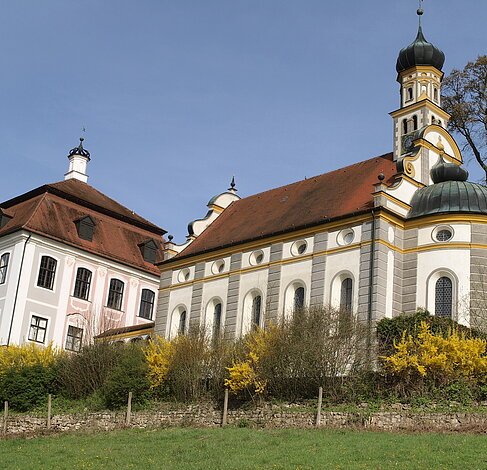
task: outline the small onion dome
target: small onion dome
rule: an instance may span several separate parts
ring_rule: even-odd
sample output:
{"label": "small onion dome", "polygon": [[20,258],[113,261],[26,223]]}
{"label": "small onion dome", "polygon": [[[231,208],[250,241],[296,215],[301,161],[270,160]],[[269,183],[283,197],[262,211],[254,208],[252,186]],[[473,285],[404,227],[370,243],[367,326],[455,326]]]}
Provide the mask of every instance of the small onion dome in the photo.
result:
{"label": "small onion dome", "polygon": [[445,60],[445,55],[441,50],[426,40],[424,36],[420,24],[418,31],[417,36],[413,43],[401,50],[397,59],[396,68],[397,72],[400,73],[414,66],[432,66],[441,71]]}
{"label": "small onion dome", "polygon": [[417,190],[413,196],[411,203],[411,209],[407,218],[411,218],[442,213],[461,212],[478,213],[487,214],[487,187],[466,181],[468,177],[468,172],[454,163],[446,163],[441,156],[438,162],[431,170],[431,174],[434,184]]}
{"label": "small onion dome", "polygon": [[84,149],[83,144],[84,138],[80,136],[80,142],[78,146],[74,148],[69,151],[68,157],[75,155],[79,155],[88,158],[89,161],[90,159],[90,153],[88,150]]}

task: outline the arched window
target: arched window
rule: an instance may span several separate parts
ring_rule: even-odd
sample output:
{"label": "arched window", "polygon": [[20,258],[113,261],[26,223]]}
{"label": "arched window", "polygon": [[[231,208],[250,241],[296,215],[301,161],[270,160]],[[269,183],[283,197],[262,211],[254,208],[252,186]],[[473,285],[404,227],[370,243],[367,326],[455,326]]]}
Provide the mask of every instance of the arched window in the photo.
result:
{"label": "arched window", "polygon": [[436,282],[435,289],[435,316],[447,317],[452,318],[453,287],[452,282],[450,278],[444,276],[439,278]]}
{"label": "arched window", "polygon": [[108,297],[107,303],[107,307],[113,309],[118,310],[122,310],[122,304],[124,288],[124,284],[121,280],[117,279],[111,279],[110,282]]}
{"label": "arched window", "polygon": [[414,130],[417,130],[418,128],[418,119],[417,115],[414,115],[413,118],[413,126]]}
{"label": "arched window", "polygon": [[45,288],[51,290],[53,290],[55,274],[56,270],[57,262],[54,258],[47,256],[42,256],[39,271],[38,277],[37,286]]}
{"label": "arched window", "polygon": [[141,299],[139,311],[139,316],[148,320],[152,320],[153,310],[155,297],[155,293],[148,289],[142,289],[141,295]]}
{"label": "arched window", "polygon": [[187,315],[186,310],[182,310],[184,311],[181,311],[179,319],[178,332],[179,335],[183,335],[186,334],[186,319]]}
{"label": "arched window", "polygon": [[353,282],[351,278],[347,277],[341,282],[340,301],[340,309],[342,310],[351,311],[352,309]]}
{"label": "arched window", "polygon": [[1,256],[0,261],[0,284],[4,284],[6,280],[6,278],[8,266],[9,261],[10,253],[5,253]]}
{"label": "arched window", "polygon": [[217,340],[220,336],[221,332],[222,312],[222,304],[217,302],[214,306],[213,319],[212,336],[213,340]]}
{"label": "arched window", "polygon": [[261,315],[262,297],[259,295],[257,295],[253,297],[252,304],[252,329],[254,329],[261,326]]}
{"label": "arched window", "polygon": [[81,299],[88,300],[89,295],[92,276],[92,272],[85,268],[78,268],[76,278],[73,296]]}
{"label": "arched window", "polygon": [[438,89],[436,88],[434,88],[434,92],[433,93],[434,97],[434,101],[437,102],[438,100]]}
{"label": "arched window", "polygon": [[403,129],[403,134],[407,134],[408,132],[408,126],[407,119],[403,119],[402,123]]}
{"label": "arched window", "polygon": [[408,87],[407,90],[407,101],[408,101],[412,100],[414,96],[413,93],[413,87]]}
{"label": "arched window", "polygon": [[304,287],[300,286],[295,289],[294,294],[293,306],[293,310],[296,311],[303,308],[304,306],[304,300],[305,292]]}

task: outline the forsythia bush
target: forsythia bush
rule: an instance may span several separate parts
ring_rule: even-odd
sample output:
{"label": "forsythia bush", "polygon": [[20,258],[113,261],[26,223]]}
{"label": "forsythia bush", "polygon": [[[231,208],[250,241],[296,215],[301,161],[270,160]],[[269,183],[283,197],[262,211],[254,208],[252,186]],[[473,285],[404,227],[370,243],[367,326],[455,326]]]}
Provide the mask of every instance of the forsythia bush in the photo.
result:
{"label": "forsythia bush", "polygon": [[259,372],[259,362],[265,355],[274,335],[275,329],[272,325],[271,327],[265,330],[259,328],[249,334],[245,340],[245,347],[247,351],[246,360],[234,362],[233,366],[228,368],[229,378],[225,380],[225,386],[229,388],[234,394],[243,391],[247,391],[252,395],[256,394],[261,395],[265,392],[267,383],[261,376]]}
{"label": "forsythia bush", "polygon": [[434,335],[431,331],[429,325],[425,322],[421,322],[417,337],[413,337],[404,331],[401,341],[394,344],[396,353],[382,358],[386,369],[396,375],[414,375],[422,377],[426,377],[445,382],[461,378],[483,378],[487,372],[487,341],[477,338],[469,338],[455,330],[450,330],[446,336]]}
{"label": "forsythia bush", "polygon": [[35,366],[38,365],[46,367],[52,365],[60,354],[60,353],[51,343],[46,347],[40,347],[32,343],[27,343],[20,346],[14,345],[7,347],[0,347],[0,375],[5,374],[8,370],[13,369],[18,370],[25,367]]}
{"label": "forsythia bush", "polygon": [[166,378],[169,370],[169,368],[174,351],[174,345],[170,342],[161,337],[157,337],[154,339],[149,341],[147,346],[144,350],[145,357],[148,367],[148,377],[151,388],[156,388],[162,385]]}

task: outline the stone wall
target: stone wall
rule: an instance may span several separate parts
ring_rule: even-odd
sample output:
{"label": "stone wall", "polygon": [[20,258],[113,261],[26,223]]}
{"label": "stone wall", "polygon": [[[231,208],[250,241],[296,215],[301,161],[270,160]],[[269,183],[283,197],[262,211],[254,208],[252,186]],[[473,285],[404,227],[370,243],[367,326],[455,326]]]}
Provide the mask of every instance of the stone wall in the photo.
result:
{"label": "stone wall", "polygon": [[[321,428],[356,428],[395,431],[424,431],[455,432],[464,431],[487,432],[487,412],[471,413],[454,413],[414,412],[405,410],[374,412],[340,412],[324,411],[321,415]],[[222,413],[220,409],[207,405],[191,405],[180,408],[168,408],[155,411],[141,411],[132,413],[129,427],[135,428],[172,427],[176,426],[219,427],[222,421]],[[266,405],[252,410],[228,410],[228,426],[278,428],[315,428],[316,413],[307,409],[300,410],[296,405],[288,408],[281,406]],[[110,430],[125,427],[125,412],[100,412],[63,415],[54,415],[51,420],[51,432],[57,432],[84,430]],[[7,436],[33,435],[47,432],[47,418],[23,415],[10,415],[7,424]]]}

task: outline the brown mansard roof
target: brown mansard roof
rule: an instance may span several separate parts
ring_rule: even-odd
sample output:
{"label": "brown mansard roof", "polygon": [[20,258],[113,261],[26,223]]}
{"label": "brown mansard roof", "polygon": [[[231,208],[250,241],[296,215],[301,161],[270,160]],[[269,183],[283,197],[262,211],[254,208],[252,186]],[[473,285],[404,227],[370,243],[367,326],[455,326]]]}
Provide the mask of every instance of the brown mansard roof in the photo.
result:
{"label": "brown mansard roof", "polygon": [[373,206],[374,185],[379,182],[378,176],[381,172],[385,175],[384,183],[390,182],[398,171],[390,153],[327,173],[241,199],[233,203],[197,238],[175,258],[183,258],[237,244],[320,224],[335,219],[370,210]]}
{"label": "brown mansard roof", "polygon": [[[144,261],[139,245],[152,239],[156,242],[158,249],[158,260],[162,259],[161,252],[162,237],[166,231],[146,220],[87,184],[75,179],[55,183],[45,185],[0,204],[0,208],[7,215],[12,217],[4,227],[0,229],[0,236],[23,229],[71,245],[112,260],[120,262],[153,274],[159,274],[159,269],[151,263]],[[96,223],[92,241],[83,240],[78,236],[75,221],[89,215]]]}

